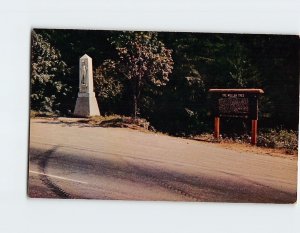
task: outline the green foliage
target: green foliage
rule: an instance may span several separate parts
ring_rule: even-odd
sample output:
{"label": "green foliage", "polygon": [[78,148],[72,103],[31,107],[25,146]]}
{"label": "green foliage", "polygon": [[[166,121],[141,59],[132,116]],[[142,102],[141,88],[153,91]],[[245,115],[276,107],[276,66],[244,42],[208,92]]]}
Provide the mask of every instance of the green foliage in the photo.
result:
{"label": "green foliage", "polygon": [[32,31],[32,42],[31,65],[31,109],[38,111],[45,112],[49,112],[58,111],[60,103],[58,100],[60,96],[67,95],[70,87],[65,86],[62,81],[67,74],[68,70],[66,63],[60,60],[61,56],[59,51],[42,37],[34,31]]}
{"label": "green foliage", "polygon": [[261,85],[259,82],[259,73],[256,67],[252,64],[248,55],[241,45],[237,46],[236,45],[234,56],[232,57],[227,58],[228,66],[229,70],[229,74],[232,79],[234,83],[234,84],[231,85],[240,88],[245,88],[253,86],[256,87],[260,87]]}
{"label": "green foliage", "polygon": [[122,96],[125,91],[125,85],[124,80],[119,78],[120,77],[115,70],[115,65],[114,61],[110,60],[105,60],[102,65],[97,68],[94,73],[94,87],[97,94],[97,98],[101,106],[101,111],[107,114],[115,114],[121,112],[120,107],[123,103],[121,101]]}
{"label": "green foliage", "polygon": [[[157,39],[157,33],[147,32],[124,32],[119,34],[116,38],[111,39],[111,43],[114,45],[117,52],[117,57],[115,61],[111,60],[106,60],[98,70],[98,72],[104,73],[98,77],[105,77],[109,73],[116,76],[121,76],[126,79],[129,80],[133,97],[133,113],[135,118],[139,112],[138,106],[141,92],[146,84],[154,85],[158,87],[166,85],[169,80],[169,76],[173,68],[173,61],[171,55],[171,50],[166,48],[164,44]],[[112,80],[110,75],[106,78]],[[100,93],[105,92],[101,90]]]}
{"label": "green foliage", "polygon": [[122,80],[118,80],[118,74],[115,69],[116,69],[116,65],[114,61],[112,60],[105,60],[104,63],[95,70],[94,75],[95,90],[98,94],[99,97],[103,100],[107,100],[111,101],[115,98],[121,95],[123,91],[124,85],[122,84]]}
{"label": "green foliage", "polygon": [[170,82],[168,82],[163,93],[154,99],[155,100],[153,106],[154,110],[151,114],[149,118],[156,128],[168,133],[176,135],[185,135],[206,130],[208,125],[205,121],[209,122],[207,115],[208,111],[208,107],[206,91],[207,91],[206,82],[208,77],[206,72],[208,67],[212,64],[213,60],[206,46],[204,46],[206,40],[197,37],[200,34],[188,33],[167,33],[163,34],[160,34],[161,39],[164,40],[167,46],[173,49],[174,69],[171,76]]}
{"label": "green foliage", "polygon": [[272,129],[268,129],[259,133],[257,144],[259,146],[273,148],[285,148],[288,153],[292,153],[297,150],[298,146],[298,134],[296,131],[290,130],[283,130],[285,129],[278,130]]}

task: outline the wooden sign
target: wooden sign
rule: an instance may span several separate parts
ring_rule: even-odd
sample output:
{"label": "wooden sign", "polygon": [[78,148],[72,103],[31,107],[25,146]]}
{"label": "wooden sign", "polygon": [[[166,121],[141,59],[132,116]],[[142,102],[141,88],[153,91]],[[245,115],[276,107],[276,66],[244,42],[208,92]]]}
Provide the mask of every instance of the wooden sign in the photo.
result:
{"label": "wooden sign", "polygon": [[252,144],[256,144],[257,129],[258,109],[258,98],[260,94],[264,93],[262,89],[210,89],[209,92],[212,93],[212,98],[213,110],[215,118],[215,137],[218,139],[220,130],[220,117],[238,117],[250,119],[252,120]]}
{"label": "wooden sign", "polygon": [[236,117],[249,118],[253,120],[257,120],[258,116],[258,96],[264,92],[260,89],[210,89],[209,92],[213,94],[212,99],[213,97],[213,110],[215,116],[224,117]]}

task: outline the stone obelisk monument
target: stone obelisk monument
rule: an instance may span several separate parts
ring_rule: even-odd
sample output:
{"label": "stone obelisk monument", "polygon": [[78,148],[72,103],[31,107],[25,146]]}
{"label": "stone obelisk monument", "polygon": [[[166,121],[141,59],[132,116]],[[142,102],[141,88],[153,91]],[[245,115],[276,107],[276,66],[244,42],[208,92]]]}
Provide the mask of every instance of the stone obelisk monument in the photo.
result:
{"label": "stone obelisk monument", "polygon": [[74,113],[75,116],[85,117],[94,116],[99,116],[100,114],[99,108],[95,97],[95,93],[93,89],[93,78],[92,59],[86,54],[80,58],[79,69],[79,91],[77,99],[75,108]]}

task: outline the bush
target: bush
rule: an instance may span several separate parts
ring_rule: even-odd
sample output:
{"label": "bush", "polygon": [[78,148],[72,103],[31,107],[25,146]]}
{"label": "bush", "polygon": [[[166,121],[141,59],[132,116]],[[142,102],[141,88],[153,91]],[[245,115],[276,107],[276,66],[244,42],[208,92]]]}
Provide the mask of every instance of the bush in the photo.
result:
{"label": "bush", "polygon": [[129,117],[117,115],[111,115],[109,116],[96,116],[92,117],[87,121],[91,124],[95,126],[108,127],[115,127],[126,128],[139,129],[143,129],[147,130],[149,129],[153,130],[153,127],[151,127],[149,122],[146,119],[140,118]]}
{"label": "bush", "polygon": [[31,109],[39,112],[60,113],[60,106],[62,102],[70,91],[71,87],[67,86],[64,82],[68,77],[69,69],[64,61],[61,60],[61,55],[59,50],[57,49],[39,34],[32,30],[32,42],[31,65],[31,93],[30,95]]}
{"label": "bush", "polygon": [[281,129],[281,130],[270,129],[268,130],[264,130],[260,133],[258,137],[257,144],[259,146],[273,148],[279,148],[286,149],[287,154],[288,153],[292,153],[298,149],[298,133],[297,131],[289,130],[285,130]]}

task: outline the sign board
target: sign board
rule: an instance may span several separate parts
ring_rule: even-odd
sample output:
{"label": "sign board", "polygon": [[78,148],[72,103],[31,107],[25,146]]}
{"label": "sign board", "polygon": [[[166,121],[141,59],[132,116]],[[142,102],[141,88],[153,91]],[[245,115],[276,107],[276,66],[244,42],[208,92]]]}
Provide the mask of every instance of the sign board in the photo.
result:
{"label": "sign board", "polygon": [[210,89],[209,92],[212,93],[212,97],[213,101],[212,100],[215,122],[214,137],[218,139],[220,136],[220,117],[239,117],[251,119],[252,121],[251,144],[256,145],[257,141],[257,130],[258,108],[258,96],[264,93],[262,89]]}
{"label": "sign board", "polygon": [[253,120],[257,120],[258,116],[258,96],[264,92],[260,89],[210,89],[209,92],[212,93],[212,97],[213,101],[212,100],[214,116],[217,117],[236,117],[247,118]]}

